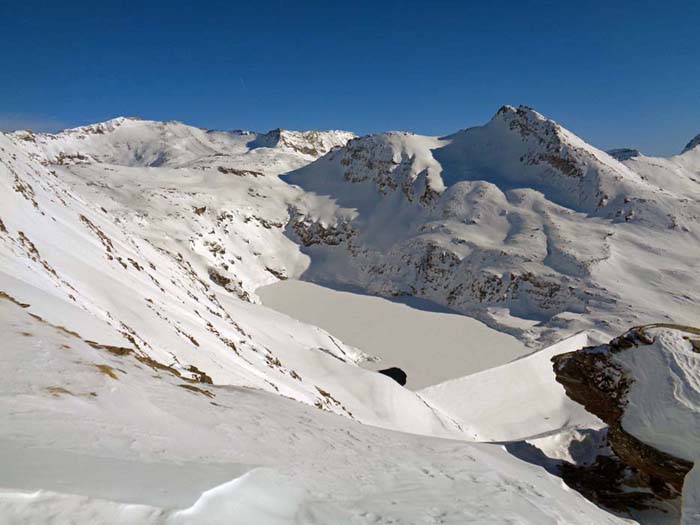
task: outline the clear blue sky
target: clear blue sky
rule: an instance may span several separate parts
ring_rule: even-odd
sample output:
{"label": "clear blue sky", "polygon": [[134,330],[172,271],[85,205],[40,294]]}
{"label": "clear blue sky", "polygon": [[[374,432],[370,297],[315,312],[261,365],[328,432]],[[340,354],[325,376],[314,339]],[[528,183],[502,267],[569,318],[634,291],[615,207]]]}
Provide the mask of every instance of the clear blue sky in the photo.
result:
{"label": "clear blue sky", "polygon": [[487,121],[503,103],[530,105],[599,147],[634,146],[652,154],[676,154],[700,129],[700,6],[698,2],[566,2],[489,1],[473,2],[351,1],[181,2],[73,2],[0,1],[0,128],[26,126],[43,129],[80,125],[127,114],[160,120],[174,119],[209,128],[266,130],[272,128],[343,128],[362,133],[401,128],[427,134],[443,134]]}

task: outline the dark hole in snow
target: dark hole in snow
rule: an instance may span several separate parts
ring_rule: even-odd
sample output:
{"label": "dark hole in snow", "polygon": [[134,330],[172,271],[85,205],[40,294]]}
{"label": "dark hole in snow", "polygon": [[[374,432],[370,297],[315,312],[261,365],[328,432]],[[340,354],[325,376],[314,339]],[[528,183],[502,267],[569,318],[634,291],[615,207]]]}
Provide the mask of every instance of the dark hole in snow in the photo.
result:
{"label": "dark hole in snow", "polygon": [[407,376],[405,372],[401,369],[397,367],[391,367],[386,369],[378,370],[378,372],[387,376],[393,379],[398,383],[403,386],[406,384]]}

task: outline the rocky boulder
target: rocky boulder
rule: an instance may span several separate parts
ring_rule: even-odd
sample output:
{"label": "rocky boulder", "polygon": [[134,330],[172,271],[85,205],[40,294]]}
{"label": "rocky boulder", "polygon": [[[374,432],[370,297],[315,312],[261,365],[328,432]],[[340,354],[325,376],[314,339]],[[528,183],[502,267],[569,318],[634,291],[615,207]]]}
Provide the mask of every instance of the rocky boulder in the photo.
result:
{"label": "rocky boulder", "polygon": [[563,385],[568,396],[604,421],[609,425],[608,441],[614,457],[635,472],[636,486],[650,489],[658,497],[666,499],[678,496],[683,488],[685,477],[700,454],[700,329],[668,324],[654,324],[635,328],[605,344],[559,355],[552,358],[557,381]]}

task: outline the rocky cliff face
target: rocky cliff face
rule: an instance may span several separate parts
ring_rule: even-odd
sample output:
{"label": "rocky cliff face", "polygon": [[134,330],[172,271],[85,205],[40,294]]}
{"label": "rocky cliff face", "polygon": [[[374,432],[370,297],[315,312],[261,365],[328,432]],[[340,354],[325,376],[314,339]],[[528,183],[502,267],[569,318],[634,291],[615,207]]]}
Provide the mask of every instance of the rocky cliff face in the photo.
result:
{"label": "rocky cliff face", "polygon": [[[683,488],[685,477],[700,454],[697,432],[700,422],[700,330],[676,325],[658,324],[635,328],[605,344],[559,355],[552,358],[557,381],[563,385],[568,396],[607,423],[609,427],[607,437],[612,453],[600,458],[588,472],[618,463],[627,469],[617,469],[618,475],[601,478],[598,488],[610,491],[610,482],[650,489],[658,498],[677,498]],[[586,477],[585,471],[572,469],[567,473],[574,478]],[[596,487],[588,487],[594,493]]]}

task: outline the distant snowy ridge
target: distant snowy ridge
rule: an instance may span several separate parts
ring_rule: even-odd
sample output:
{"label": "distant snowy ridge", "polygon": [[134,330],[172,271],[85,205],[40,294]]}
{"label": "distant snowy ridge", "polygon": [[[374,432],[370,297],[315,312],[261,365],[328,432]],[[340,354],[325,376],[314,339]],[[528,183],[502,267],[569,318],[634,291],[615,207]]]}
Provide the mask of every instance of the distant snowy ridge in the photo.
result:
{"label": "distant snowy ridge", "polygon": [[14,132],[16,136],[37,147],[50,163],[60,164],[90,161],[127,166],[158,167],[193,167],[234,156],[250,159],[248,163],[265,166],[265,157],[275,157],[268,151],[252,152],[256,148],[284,150],[287,154],[276,155],[282,159],[299,165],[302,159],[307,162],[324,154],[333,148],[345,144],[355,134],[343,131],[292,131],[277,129],[264,134],[247,131],[218,131],[192,127],[177,121],[159,122],[130,117],[119,117],[105,122],[66,130],[56,134],[34,133],[24,131]]}

